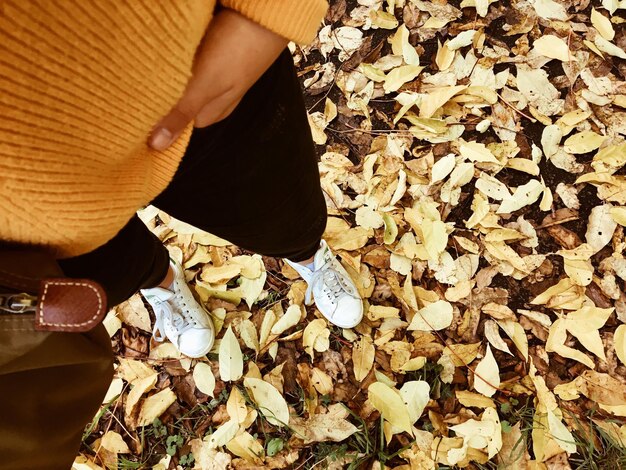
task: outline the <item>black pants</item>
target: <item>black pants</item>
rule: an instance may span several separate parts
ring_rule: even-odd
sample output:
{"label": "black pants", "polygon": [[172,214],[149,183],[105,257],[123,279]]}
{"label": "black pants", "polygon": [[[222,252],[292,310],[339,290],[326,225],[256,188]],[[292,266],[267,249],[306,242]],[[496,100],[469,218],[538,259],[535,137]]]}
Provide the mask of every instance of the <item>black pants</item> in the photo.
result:
{"label": "black pants", "polygon": [[[315,150],[309,129],[305,106],[290,54],[287,49],[246,95],[234,112],[226,119],[206,128],[194,129],[187,151],[173,180],[163,193],[153,201],[154,205],[176,218],[228,240],[241,247],[264,255],[302,261],[312,256],[317,249],[326,224],[326,207],[319,180]],[[94,279],[102,284],[108,294],[110,307],[124,301],[141,288],[156,286],[165,277],[169,261],[168,253],[161,243],[135,216],[111,241],[91,253],[61,261],[61,267],[68,276]]]}

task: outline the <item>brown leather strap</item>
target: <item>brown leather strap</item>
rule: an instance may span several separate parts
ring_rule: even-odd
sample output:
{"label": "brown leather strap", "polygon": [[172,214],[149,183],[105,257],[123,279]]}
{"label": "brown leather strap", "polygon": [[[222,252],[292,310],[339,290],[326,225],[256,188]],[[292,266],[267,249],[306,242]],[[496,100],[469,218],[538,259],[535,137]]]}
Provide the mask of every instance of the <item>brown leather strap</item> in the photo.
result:
{"label": "brown leather strap", "polygon": [[58,278],[64,276],[55,259],[49,254],[42,252],[23,249],[4,250],[0,249],[0,285],[9,288],[22,292],[27,292],[35,295],[38,293],[41,280],[45,278]]}
{"label": "brown leather strap", "polygon": [[99,284],[91,280],[63,278],[63,273],[53,256],[45,252],[32,249],[0,247],[0,287],[9,289],[19,293],[23,292],[38,296],[38,303],[35,318],[35,329],[43,331],[83,332],[90,330],[100,323],[106,314],[107,302],[105,293]]}
{"label": "brown leather strap", "polygon": [[35,329],[43,331],[85,332],[90,330],[102,321],[107,309],[106,295],[100,285],[92,281],[81,279],[59,278],[55,279],[46,279],[42,281],[39,296],[39,301],[35,321]]}

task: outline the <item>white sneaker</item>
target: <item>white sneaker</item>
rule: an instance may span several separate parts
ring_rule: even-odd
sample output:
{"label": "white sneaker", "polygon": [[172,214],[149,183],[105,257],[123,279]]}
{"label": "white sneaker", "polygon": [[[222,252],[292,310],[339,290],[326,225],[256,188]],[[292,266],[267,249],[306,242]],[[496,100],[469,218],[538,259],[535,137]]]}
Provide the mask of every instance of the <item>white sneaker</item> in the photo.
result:
{"label": "white sneaker", "polygon": [[194,358],[202,357],[210,351],[213,345],[215,336],[213,324],[208,313],[204,308],[194,297],[186,282],[182,267],[172,260],[170,264],[174,272],[174,281],[172,287],[173,291],[159,287],[140,290],[142,294],[151,305],[155,314],[156,320],[153,331],[153,338],[160,343],[167,337],[178,349],[182,354]]}
{"label": "white sneaker", "polygon": [[314,269],[312,270],[300,264],[284,259],[288,264],[298,272],[308,285],[305,297],[306,305],[311,305],[314,300],[320,312],[333,324],[342,328],[353,328],[359,324],[363,316],[363,302],[354,283],[347,272],[333,254],[324,240],[322,240],[319,248],[314,257]]}

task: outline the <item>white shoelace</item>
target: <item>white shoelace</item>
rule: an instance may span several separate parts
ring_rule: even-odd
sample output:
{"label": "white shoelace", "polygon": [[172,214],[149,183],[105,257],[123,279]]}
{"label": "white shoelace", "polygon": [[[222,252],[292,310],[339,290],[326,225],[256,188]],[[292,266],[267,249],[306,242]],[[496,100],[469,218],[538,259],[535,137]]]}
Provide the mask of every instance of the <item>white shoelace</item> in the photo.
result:
{"label": "white shoelace", "polygon": [[322,283],[328,287],[329,291],[332,296],[331,300],[335,305],[339,296],[343,293],[351,294],[346,288],[350,281],[348,281],[342,273],[333,268],[334,259],[330,259],[317,270],[313,271],[305,293],[305,301],[308,303],[312,302],[313,296],[313,289],[320,283]]}
{"label": "white shoelace", "polygon": [[162,342],[166,337],[164,334],[164,325],[166,320],[169,320],[178,333],[178,338],[183,333],[193,327],[193,322],[188,319],[186,315],[175,312],[169,302],[169,301],[173,300],[177,307],[183,312],[185,311],[177,303],[176,295],[172,293],[171,297],[163,299],[159,298],[153,309],[156,317],[155,324],[153,330],[153,338],[158,342]]}

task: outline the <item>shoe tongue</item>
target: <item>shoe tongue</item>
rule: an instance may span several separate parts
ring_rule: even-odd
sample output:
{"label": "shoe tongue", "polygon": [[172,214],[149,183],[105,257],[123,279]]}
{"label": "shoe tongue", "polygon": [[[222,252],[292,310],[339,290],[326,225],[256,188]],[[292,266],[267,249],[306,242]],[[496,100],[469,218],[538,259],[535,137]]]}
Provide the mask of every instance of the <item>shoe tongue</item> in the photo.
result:
{"label": "shoe tongue", "polygon": [[156,297],[162,301],[166,301],[170,299],[174,296],[174,292],[171,291],[164,288],[158,287],[151,289],[150,295]]}
{"label": "shoe tongue", "polygon": [[318,250],[315,255],[314,260],[315,268],[317,269],[321,267],[323,265],[329,260],[331,255],[328,247],[324,245],[324,247]]}

